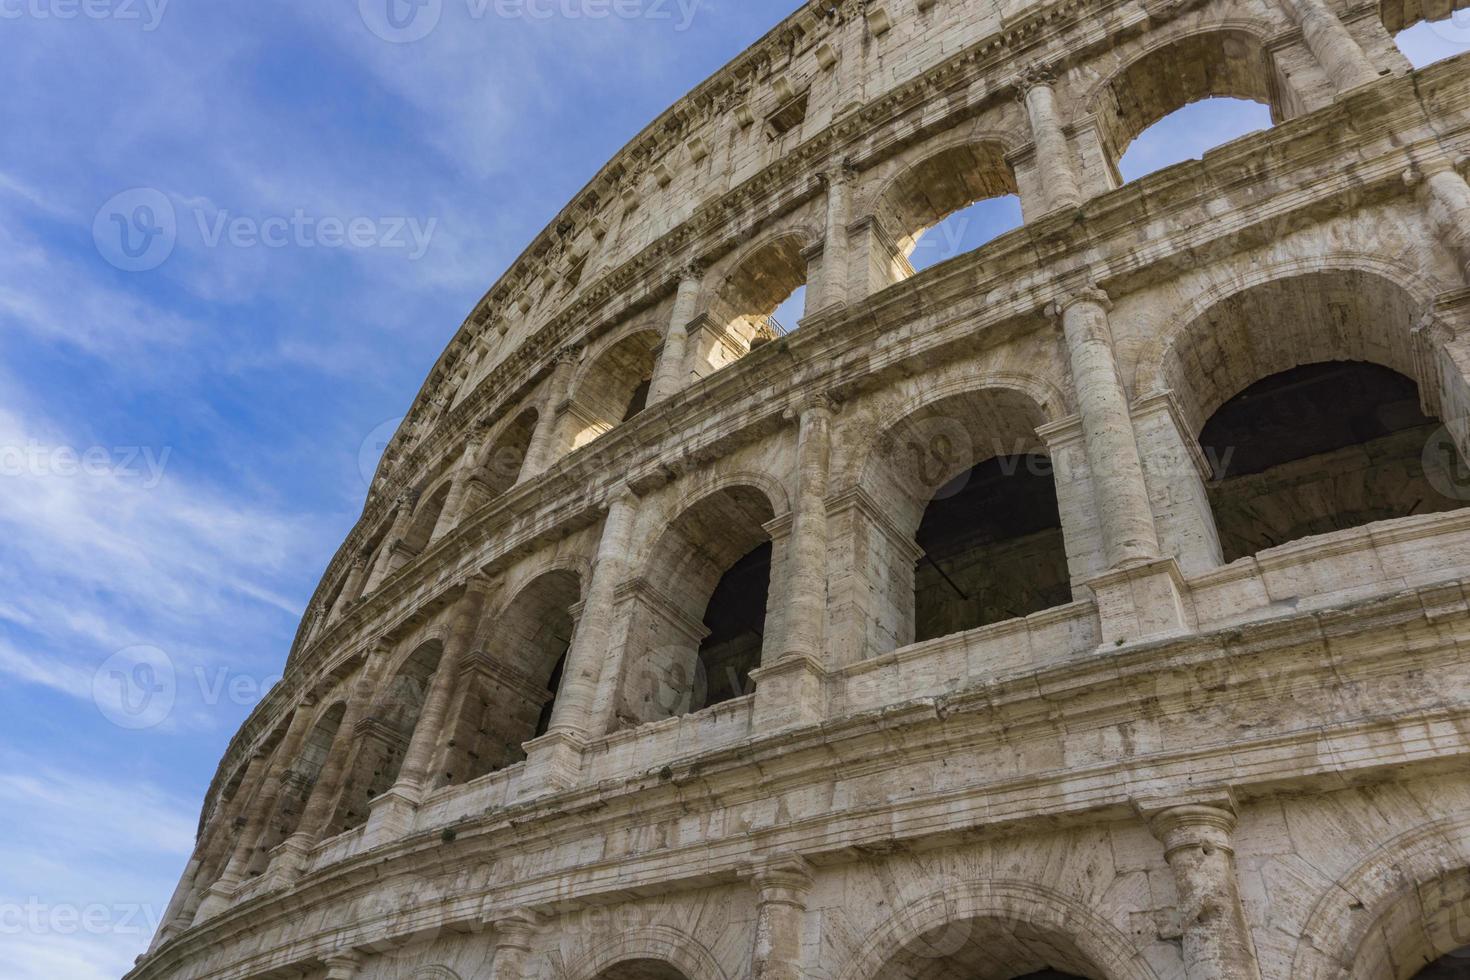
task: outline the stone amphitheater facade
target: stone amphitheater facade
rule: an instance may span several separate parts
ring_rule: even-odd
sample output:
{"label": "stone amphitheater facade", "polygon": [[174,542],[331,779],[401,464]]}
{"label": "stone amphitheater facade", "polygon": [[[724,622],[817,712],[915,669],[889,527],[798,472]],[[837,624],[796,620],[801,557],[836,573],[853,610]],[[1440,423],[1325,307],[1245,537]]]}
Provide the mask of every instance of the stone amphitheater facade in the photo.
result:
{"label": "stone amphitheater facade", "polygon": [[[137,977],[566,980],[894,980],[1079,976],[1101,980],[1464,977],[1470,920],[1470,509],[1463,464],[1470,399],[1470,59],[1412,70],[1391,41],[1396,30],[1451,10],[1439,0],[813,0],[646,128],[560,213],[464,321],[387,448],[358,524],[325,574],[278,684],[232,740],[205,802],[195,852]],[[1275,125],[1129,184],[1116,165],[1132,138],[1172,110],[1212,95],[1268,104]],[[1023,226],[918,274],[907,259],[918,235],[974,200],[1018,194]],[[803,282],[807,314],[787,333],[769,315]]]}

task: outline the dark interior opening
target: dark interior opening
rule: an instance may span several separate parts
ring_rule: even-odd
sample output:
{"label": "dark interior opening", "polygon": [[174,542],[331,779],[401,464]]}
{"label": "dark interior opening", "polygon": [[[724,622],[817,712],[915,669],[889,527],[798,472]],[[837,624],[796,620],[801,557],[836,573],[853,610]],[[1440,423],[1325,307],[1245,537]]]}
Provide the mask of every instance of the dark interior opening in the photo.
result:
{"label": "dark interior opening", "polygon": [[1452,951],[1441,957],[1414,975],[1413,980],[1470,980],[1470,944]]}
{"label": "dark interior opening", "polygon": [[979,464],[944,485],[926,509],[915,538],[923,553],[915,568],[915,640],[922,641],[1011,619],[1071,602],[1072,592],[1050,459],[1040,454],[998,456]]}
{"label": "dark interior opening", "polygon": [[557,661],[547,684],[547,691],[551,698],[543,705],[534,730],[534,737],[540,737],[546,734],[549,730],[554,710],[554,699],[559,689],[566,664],[567,652],[570,647],[570,637],[566,642],[566,647]]}
{"label": "dark interior opening", "polygon": [[1386,519],[1453,509],[1462,504],[1436,489],[1436,474],[1426,470],[1426,451],[1440,424],[1422,412],[1416,382],[1392,370],[1365,362],[1340,361],[1306,365],[1273,375],[1251,385],[1222,406],[1205,426],[1199,440],[1211,470],[1209,494],[1226,562],[1290,541]]}
{"label": "dark interior opening", "polygon": [[711,596],[704,618],[704,625],[711,631],[701,644],[698,655],[706,680],[705,708],[750,693],[749,675],[760,663],[770,579],[772,544],[767,540],[736,562],[722,577]]}
{"label": "dark interior opening", "polygon": [[622,420],[626,422],[642,412],[646,408],[651,386],[651,377],[641,381],[635,389],[631,398]]}
{"label": "dark interior opening", "polygon": [[1046,969],[1018,977],[1013,980],[1087,980],[1077,975],[1050,969]]}

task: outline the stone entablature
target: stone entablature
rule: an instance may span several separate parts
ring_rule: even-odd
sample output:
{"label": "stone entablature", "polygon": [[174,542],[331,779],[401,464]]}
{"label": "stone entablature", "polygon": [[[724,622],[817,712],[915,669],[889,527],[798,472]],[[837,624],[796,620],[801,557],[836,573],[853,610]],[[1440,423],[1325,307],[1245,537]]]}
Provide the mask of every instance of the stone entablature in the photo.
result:
{"label": "stone entablature", "polygon": [[[766,126],[763,154],[734,163],[711,203],[682,201],[684,175],[646,154],[637,170],[663,189],[615,203],[636,220],[614,254],[580,257],[568,306],[507,339],[516,349],[454,399],[443,393],[467,334],[453,344],[383,466],[361,523],[326,576],[279,684],[232,741],[204,806],[198,847],[140,976],[620,978],[619,963],[661,964],[649,977],[899,980],[939,967],[1010,977],[1044,968],[1100,977],[1410,976],[1409,964],[1470,943],[1429,897],[1405,920],[1371,864],[1383,847],[1459,904],[1454,855],[1470,855],[1465,783],[1470,509],[1362,513],[1226,562],[1202,428],[1252,382],[1320,361],[1373,363],[1413,387],[1427,419],[1451,422],[1426,445],[1420,473],[1379,472],[1456,494],[1467,449],[1470,222],[1470,87],[1461,58],[1407,75],[1380,19],[1320,2],[1059,4],[1007,18],[963,0],[810,4],[739,61],[759,84],[720,111]],[[965,465],[995,456],[1048,462],[1064,598],[957,632],[918,632],[915,594],[926,506]],[[1112,169],[1124,144],[1168,106],[1133,94],[1178,76],[1181,99],[1238,94],[1271,104],[1278,126],[1123,187]],[[725,700],[700,710],[704,607],[724,570],[764,550],[767,593],[756,663]],[[1019,194],[1026,225],[977,250],[915,275],[905,250],[945,211],[1003,192]],[[771,44],[793,47],[820,72],[851,72],[860,59],[828,29],[862,38],[864,76],[806,90],[806,74],[769,64]],[[811,285],[800,330],[774,337],[764,286]],[[706,161],[719,144],[664,118],[651,127]],[[923,24],[969,13],[940,55]],[[1356,910],[1335,901],[1344,881],[1366,896]],[[831,8],[831,28],[801,18]]]}

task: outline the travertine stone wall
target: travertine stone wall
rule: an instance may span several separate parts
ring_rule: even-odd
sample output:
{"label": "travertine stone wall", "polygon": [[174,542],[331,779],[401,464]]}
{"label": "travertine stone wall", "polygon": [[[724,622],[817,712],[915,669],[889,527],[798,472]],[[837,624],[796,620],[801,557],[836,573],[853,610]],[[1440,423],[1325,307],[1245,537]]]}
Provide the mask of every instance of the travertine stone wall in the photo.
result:
{"label": "travertine stone wall", "polygon": [[[1470,520],[1469,441],[1470,81],[1463,58],[1411,72],[1390,34],[1433,13],[1416,3],[1350,7],[1332,0],[813,0],[649,126],[595,177],[477,305],[441,357],[384,457],[360,520],[325,574],[278,684],[234,738],[205,801],[195,852],[137,977],[620,980],[1012,978],[1043,970],[1103,978],[1350,978],[1403,980],[1470,941],[1470,742]],[[1293,480],[1303,537],[1227,562],[1216,520],[1224,503],[1198,439],[1216,410],[1258,380],[1321,361],[1367,361],[1407,378],[1435,425],[1400,432],[1374,479],[1439,494],[1437,506],[1394,512],[1334,456],[1245,479],[1268,524]],[[1035,453],[1051,462],[1070,602],[915,643],[916,530],[945,483],[990,458]],[[699,664],[709,600],[730,564],[767,542],[773,556],[758,665],[740,696],[701,711]],[[1267,103],[1276,126],[1124,186],[1116,161],[1142,129],[1185,103],[1223,94]],[[1025,226],[917,275],[908,257],[919,234],[977,198],[1017,193]],[[807,315],[776,337],[768,315],[803,283]],[[1024,548],[986,572],[1010,583]]]}

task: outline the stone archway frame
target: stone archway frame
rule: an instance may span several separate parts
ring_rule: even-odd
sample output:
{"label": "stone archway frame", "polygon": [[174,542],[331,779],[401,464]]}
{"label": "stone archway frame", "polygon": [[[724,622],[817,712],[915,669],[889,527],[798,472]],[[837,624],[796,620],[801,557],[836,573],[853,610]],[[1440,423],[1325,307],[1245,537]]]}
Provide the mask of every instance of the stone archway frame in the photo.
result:
{"label": "stone archway frame", "polygon": [[1084,901],[1034,883],[1011,880],[965,882],[958,887],[935,891],[895,911],[887,926],[874,932],[834,976],[834,980],[875,980],[890,963],[920,937],[952,923],[986,918],[1019,921],[1066,936],[1102,974],[1097,980],[1159,980],[1141,948],[1135,947],[1125,934],[1093,912]]}
{"label": "stone archway frame", "polygon": [[686,932],[669,925],[652,925],[619,934],[595,946],[560,971],[558,980],[596,980],[607,970],[629,961],[652,960],[661,962],[679,971],[689,980],[735,980],[721,966],[708,948]]}
{"label": "stone archway frame", "polygon": [[[1401,980],[1373,970],[1382,962],[1368,948],[1371,938],[1406,897],[1454,872],[1463,874],[1470,863],[1470,816],[1435,820],[1410,830],[1383,844],[1325,888],[1313,906],[1301,931],[1289,974],[1295,980]],[[1470,920],[1463,924],[1466,934],[1460,944],[1470,944]],[[1451,949],[1429,949],[1437,957]],[[1420,937],[1428,947],[1430,938],[1420,929]]]}

